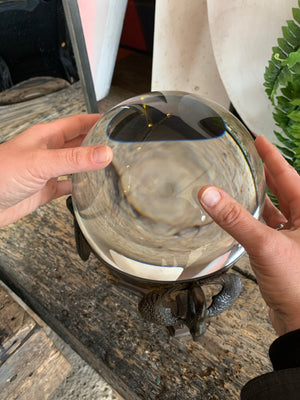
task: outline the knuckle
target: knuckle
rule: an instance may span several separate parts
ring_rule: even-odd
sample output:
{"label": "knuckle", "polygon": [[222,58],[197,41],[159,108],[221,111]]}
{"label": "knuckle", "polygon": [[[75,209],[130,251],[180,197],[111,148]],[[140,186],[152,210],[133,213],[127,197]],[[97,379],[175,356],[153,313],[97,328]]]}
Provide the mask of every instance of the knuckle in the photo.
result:
{"label": "knuckle", "polygon": [[70,148],[68,152],[67,153],[67,161],[69,165],[74,166],[78,166],[82,163],[83,159],[81,149],[79,148]]}
{"label": "knuckle", "polygon": [[221,219],[220,223],[225,227],[233,227],[238,224],[240,219],[241,213],[241,208],[239,204],[233,203],[234,204],[230,204],[225,210],[224,209],[221,215]]}

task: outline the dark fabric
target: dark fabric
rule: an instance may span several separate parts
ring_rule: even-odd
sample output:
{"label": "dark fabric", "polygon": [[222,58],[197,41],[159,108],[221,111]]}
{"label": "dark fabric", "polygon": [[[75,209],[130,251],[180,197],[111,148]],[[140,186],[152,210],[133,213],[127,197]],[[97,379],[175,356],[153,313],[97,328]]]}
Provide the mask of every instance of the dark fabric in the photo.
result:
{"label": "dark fabric", "polygon": [[300,329],[282,336],[275,340],[270,347],[269,355],[275,371],[255,378],[247,383],[242,390],[241,395],[241,400],[300,400]]}
{"label": "dark fabric", "polygon": [[241,400],[300,400],[300,368],[292,368],[272,372],[255,378],[247,383],[242,390],[241,395]]}
{"label": "dark fabric", "polygon": [[[290,368],[300,367],[300,328],[298,330],[288,333],[278,338],[274,341],[270,347],[269,354],[274,370],[279,370],[283,369]],[[300,400],[300,393],[299,398]]]}

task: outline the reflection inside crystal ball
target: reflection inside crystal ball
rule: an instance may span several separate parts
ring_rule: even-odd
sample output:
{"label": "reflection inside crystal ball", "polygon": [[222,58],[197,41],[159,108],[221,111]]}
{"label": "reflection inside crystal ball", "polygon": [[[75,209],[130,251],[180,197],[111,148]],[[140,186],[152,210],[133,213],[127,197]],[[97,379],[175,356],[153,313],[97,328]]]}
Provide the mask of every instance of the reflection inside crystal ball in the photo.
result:
{"label": "reflection inside crystal ball", "polygon": [[250,134],[236,118],[221,106],[197,96],[180,92],[154,92],[127,100],[107,112],[92,129],[84,140],[83,145],[105,144],[113,149],[113,162],[103,170],[74,174],[73,179],[73,201],[76,218],[85,237],[94,251],[105,263],[130,276],[160,282],[195,279],[209,275],[233,263],[244,251],[233,238],[220,228],[202,208],[198,199],[198,193],[201,187],[212,184],[223,188],[258,219],[260,213],[264,192],[262,165],[257,154]]}

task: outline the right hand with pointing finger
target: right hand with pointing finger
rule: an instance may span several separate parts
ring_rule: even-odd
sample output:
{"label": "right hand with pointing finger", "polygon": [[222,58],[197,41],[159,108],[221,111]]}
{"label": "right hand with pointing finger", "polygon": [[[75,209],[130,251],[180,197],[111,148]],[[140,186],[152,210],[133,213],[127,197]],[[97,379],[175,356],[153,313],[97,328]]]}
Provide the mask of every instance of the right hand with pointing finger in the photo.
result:
{"label": "right hand with pointing finger", "polygon": [[276,332],[280,335],[300,328],[300,176],[287,162],[276,148],[261,135],[254,141],[258,152],[264,162],[267,184],[278,200],[281,212],[275,207],[267,197],[263,213],[263,217],[267,225],[257,220],[247,211],[224,191],[214,186],[204,186],[199,192],[199,201],[203,207],[217,223],[243,246],[249,255],[251,266],[256,276],[263,297],[270,309],[270,318]]}

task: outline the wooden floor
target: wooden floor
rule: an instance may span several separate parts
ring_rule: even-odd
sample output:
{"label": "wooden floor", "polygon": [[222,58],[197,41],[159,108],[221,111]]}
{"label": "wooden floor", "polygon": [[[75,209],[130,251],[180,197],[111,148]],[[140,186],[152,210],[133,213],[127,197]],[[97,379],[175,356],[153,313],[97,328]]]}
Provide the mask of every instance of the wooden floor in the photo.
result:
{"label": "wooden floor", "polygon": [[49,396],[69,373],[72,367],[47,336],[42,325],[37,322],[39,319],[35,317],[20,305],[11,291],[4,285],[0,283],[0,388],[1,398],[7,400],[17,399],[28,400],[46,400]]}
{"label": "wooden floor", "polygon": [[[15,292],[54,330],[67,342],[127,400],[144,399],[148,400],[239,399],[240,388],[250,379],[272,369],[268,356],[268,347],[276,336],[269,322],[266,308],[246,257],[231,270],[239,275],[243,283],[243,290],[238,300],[230,309],[209,321],[207,331],[197,343],[189,337],[178,338],[170,337],[164,328],[150,324],[142,319],[137,309],[137,297],[119,286],[106,269],[93,255],[85,264],[78,256],[75,247],[72,217],[65,205],[65,198],[60,198],[49,204],[41,207],[32,214],[12,225],[2,229],[0,241],[0,278]],[[85,111],[80,84],[76,83],[71,87],[56,93],[18,105],[0,108],[0,121],[1,141],[16,135],[30,125]],[[147,64],[151,64],[149,59],[143,61],[143,55],[130,55],[119,60],[110,94],[107,98],[99,103],[99,110],[103,112],[120,101],[138,93],[145,92],[150,85],[149,76],[143,75]]]}

